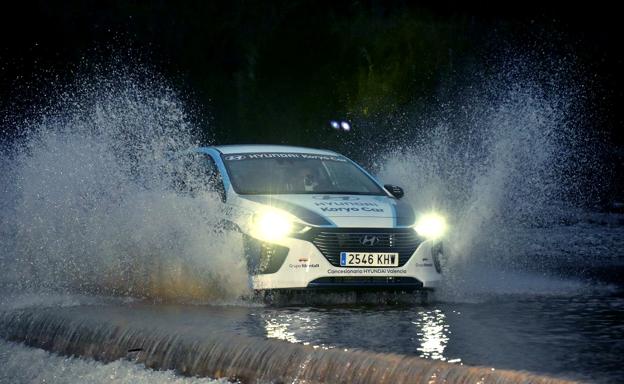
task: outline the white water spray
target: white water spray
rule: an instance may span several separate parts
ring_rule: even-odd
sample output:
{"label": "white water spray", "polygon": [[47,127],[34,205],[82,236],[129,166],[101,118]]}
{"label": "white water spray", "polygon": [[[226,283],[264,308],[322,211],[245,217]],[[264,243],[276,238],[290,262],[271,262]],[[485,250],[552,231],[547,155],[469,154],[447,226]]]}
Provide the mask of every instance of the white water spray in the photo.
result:
{"label": "white water spray", "polygon": [[[531,65],[515,63],[504,66],[497,78],[485,78],[443,103],[418,125],[407,127],[415,137],[410,141],[387,152],[379,174],[384,181],[404,186],[406,197],[420,212],[439,211],[448,216],[451,226],[445,245],[448,256],[446,288],[463,295],[487,291],[501,293],[533,292],[535,277],[528,277],[525,284],[511,281],[503,270],[534,271],[540,268],[525,268],[536,259],[525,257],[530,254],[533,243],[540,243],[544,238],[533,238],[527,243],[527,236],[518,236],[529,228],[554,226],[577,221],[581,205],[587,201],[584,176],[591,173],[598,179],[600,172],[590,153],[595,145],[580,128],[583,97],[561,74],[552,77],[562,83],[544,84],[531,75]],[[576,291],[582,284],[571,284]],[[552,249],[551,254],[556,255],[559,249]]]}
{"label": "white water spray", "polygon": [[195,145],[191,122],[178,97],[155,76],[127,71],[114,71],[106,76],[79,79],[83,82],[73,92],[62,95],[52,107],[44,108],[41,114],[16,125],[24,136],[2,156],[2,212],[0,252],[1,282],[5,289],[81,293],[142,297],[169,300],[219,301],[239,297],[247,288],[247,275],[239,238],[234,234],[224,234],[217,230],[222,208],[220,201],[198,187],[195,198],[178,193],[172,187],[174,179],[184,178],[186,184],[204,185],[192,169],[177,169],[170,160],[171,154]]}

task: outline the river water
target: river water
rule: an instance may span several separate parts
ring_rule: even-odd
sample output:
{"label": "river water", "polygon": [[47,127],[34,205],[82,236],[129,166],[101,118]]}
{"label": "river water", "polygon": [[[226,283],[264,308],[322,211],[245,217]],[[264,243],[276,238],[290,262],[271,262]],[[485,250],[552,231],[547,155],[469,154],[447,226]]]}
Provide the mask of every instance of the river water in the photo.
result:
{"label": "river water", "polygon": [[[258,339],[267,338],[329,350],[337,349],[351,351],[358,349],[420,357],[471,366],[528,371],[560,378],[601,383],[619,383],[624,377],[622,359],[624,348],[624,290],[611,284],[598,287],[584,287],[582,291],[552,294],[528,294],[498,295],[472,302],[452,302],[432,300],[425,304],[375,304],[296,306],[253,305],[242,303],[227,306],[156,304],[134,300],[121,303],[116,300],[82,297],[64,297],[48,300],[40,297],[33,302],[10,308],[8,312],[35,308],[43,317],[60,314],[73,319],[82,319],[82,325],[92,320],[109,318],[117,326],[136,326],[162,339],[165,347],[171,338],[190,333],[198,339],[204,336],[230,338],[237,335]],[[0,359],[5,365],[5,382],[27,382],[35,373],[27,362],[42,352],[2,341]],[[41,362],[37,363],[36,376],[40,379],[46,378],[45,372],[64,382],[80,382],[81,369],[90,377],[104,376],[110,364],[83,361],[61,360],[71,368],[59,373],[52,362],[41,370]],[[174,380],[194,382],[171,373],[143,372],[130,362],[115,363],[115,373],[126,372],[120,377],[151,380]],[[55,356],[45,352],[36,361],[55,360]],[[37,300],[49,301],[45,306]]]}
{"label": "river water", "polygon": [[525,295],[503,296],[476,303],[435,302],[428,305],[391,308],[368,307],[259,309],[250,311],[247,318],[239,326],[247,331],[289,341],[344,348],[362,348],[375,351],[399,353],[474,365],[529,371],[589,381],[617,383],[624,378],[622,359],[624,348],[624,296],[620,290],[585,294],[565,295]]}

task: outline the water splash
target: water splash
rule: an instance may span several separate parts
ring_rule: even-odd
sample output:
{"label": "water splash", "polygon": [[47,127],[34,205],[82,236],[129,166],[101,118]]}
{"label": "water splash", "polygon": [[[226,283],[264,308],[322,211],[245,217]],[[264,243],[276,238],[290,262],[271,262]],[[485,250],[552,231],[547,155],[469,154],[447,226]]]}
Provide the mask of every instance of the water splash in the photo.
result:
{"label": "water splash", "polygon": [[[145,71],[114,68],[99,71],[97,76],[79,76],[75,87],[63,91],[47,106],[26,120],[12,123],[22,135],[0,158],[3,172],[0,235],[0,265],[3,271],[1,284],[11,290],[63,292],[142,297],[169,300],[228,300],[244,293],[247,286],[247,274],[242,256],[240,240],[235,234],[225,234],[217,231],[222,205],[216,197],[201,188],[202,181],[194,170],[175,166],[170,154],[195,145],[194,125],[178,95],[170,89],[162,79]],[[172,187],[179,178],[195,187],[195,198],[176,192]]]}
{"label": "water splash", "polygon": [[147,370],[140,366],[128,361],[119,360],[105,364],[92,360],[87,360],[76,357],[59,356],[40,349],[30,348],[14,343],[0,341],[0,363],[3,368],[0,377],[0,383],[53,383],[64,384],[69,383],[136,384],[146,383],[189,384],[228,383],[228,381],[203,378],[186,378],[177,376],[174,371],[167,371],[163,372]]}
{"label": "water splash", "polygon": [[527,265],[536,261],[530,257],[530,244],[542,241],[539,236],[527,245],[526,238],[517,235],[530,228],[555,226],[578,221],[600,186],[601,169],[595,152],[599,145],[583,126],[588,119],[586,105],[587,90],[579,79],[573,63],[541,61],[515,53],[489,71],[482,70],[470,75],[470,83],[462,89],[446,92],[446,97],[427,116],[407,122],[408,140],[387,150],[379,167],[381,179],[404,186],[407,199],[423,213],[432,210],[444,213],[452,225],[446,244],[448,256],[447,287],[455,291],[470,291],[476,277],[481,281],[486,281],[506,269],[547,271]]}

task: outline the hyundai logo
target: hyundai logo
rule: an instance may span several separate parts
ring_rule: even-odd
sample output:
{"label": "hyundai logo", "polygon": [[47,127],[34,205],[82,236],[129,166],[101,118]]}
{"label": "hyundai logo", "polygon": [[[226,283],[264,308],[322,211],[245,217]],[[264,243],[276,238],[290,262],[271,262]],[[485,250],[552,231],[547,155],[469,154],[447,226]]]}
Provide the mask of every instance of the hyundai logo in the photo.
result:
{"label": "hyundai logo", "polygon": [[246,156],[244,155],[228,155],[230,156],[226,156],[225,159],[226,160],[232,161],[233,160],[242,160],[246,158]]}
{"label": "hyundai logo", "polygon": [[377,236],[371,235],[366,235],[360,238],[360,243],[365,246],[374,246],[378,244],[379,243],[379,239]]}
{"label": "hyundai logo", "polygon": [[327,200],[339,200],[348,201],[359,200],[359,198],[358,197],[350,196],[338,196],[324,195],[322,196],[313,196],[314,199]]}

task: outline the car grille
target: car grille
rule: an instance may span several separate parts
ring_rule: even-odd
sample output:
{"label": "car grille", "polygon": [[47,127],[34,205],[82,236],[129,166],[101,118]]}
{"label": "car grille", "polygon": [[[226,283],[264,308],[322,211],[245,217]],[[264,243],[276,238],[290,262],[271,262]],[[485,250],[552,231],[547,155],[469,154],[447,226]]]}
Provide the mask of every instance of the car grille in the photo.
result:
{"label": "car grille", "polygon": [[[332,265],[340,267],[340,252],[395,252],[399,254],[399,266],[403,266],[415,251],[422,241],[413,229],[409,228],[393,229],[328,229],[324,228],[312,234],[312,242]],[[372,237],[376,237],[375,245],[361,243],[365,236],[370,240]]]}

